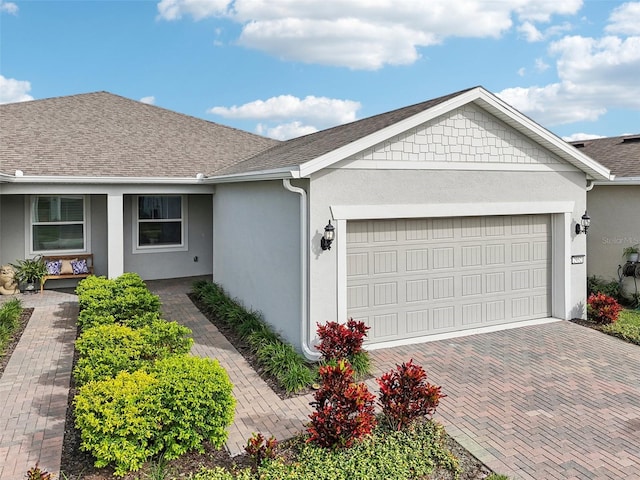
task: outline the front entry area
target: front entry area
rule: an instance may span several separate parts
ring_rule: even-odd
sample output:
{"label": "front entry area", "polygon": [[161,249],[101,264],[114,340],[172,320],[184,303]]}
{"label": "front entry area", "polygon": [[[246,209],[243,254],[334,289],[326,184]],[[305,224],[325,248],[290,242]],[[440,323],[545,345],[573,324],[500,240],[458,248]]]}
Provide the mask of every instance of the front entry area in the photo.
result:
{"label": "front entry area", "polygon": [[347,222],[347,315],[370,325],[367,343],[371,344],[547,317],[551,316],[551,215],[501,215],[482,217],[418,218],[373,220],[351,220]]}

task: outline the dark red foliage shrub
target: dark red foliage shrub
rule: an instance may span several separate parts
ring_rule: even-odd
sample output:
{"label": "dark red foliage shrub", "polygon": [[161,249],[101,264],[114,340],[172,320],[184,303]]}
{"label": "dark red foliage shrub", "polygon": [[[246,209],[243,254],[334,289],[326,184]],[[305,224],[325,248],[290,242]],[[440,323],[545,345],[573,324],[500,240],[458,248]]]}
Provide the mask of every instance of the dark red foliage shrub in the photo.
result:
{"label": "dark red foliage shrub", "polygon": [[597,293],[590,295],[587,301],[588,305],[587,310],[588,319],[601,324],[608,324],[616,322],[622,308],[614,298],[601,293]]}
{"label": "dark red foliage shrub", "polygon": [[365,384],[357,384],[353,382],[353,370],[345,360],[339,360],[335,366],[331,365],[322,366],[319,370],[322,384],[320,389],[314,394],[315,401],[309,403],[317,410],[310,415],[311,421],[307,428],[309,435],[308,441],[326,448],[349,448],[358,439],[371,433],[376,424],[375,416],[374,395],[369,392]]}
{"label": "dark red foliage shrub", "polygon": [[422,417],[431,417],[435,412],[441,398],[446,397],[441,392],[441,387],[432,385],[427,382],[427,375],[424,369],[411,361],[404,363],[377,379],[380,389],[379,404],[382,408],[382,413],[393,428],[399,430],[403,429],[416,419]]}
{"label": "dark red foliage shrub", "polygon": [[320,343],[317,348],[325,360],[332,360],[347,359],[363,350],[362,345],[367,331],[370,327],[366,326],[364,322],[360,321],[355,321],[351,317],[345,325],[337,322],[328,322],[324,325],[318,324],[318,336],[320,339]]}
{"label": "dark red foliage shrub", "polygon": [[268,440],[260,433],[253,433],[252,437],[248,439],[247,444],[245,447],[245,451],[252,457],[255,462],[256,466],[260,465],[264,459],[268,458],[270,459],[275,458],[278,442],[272,435]]}

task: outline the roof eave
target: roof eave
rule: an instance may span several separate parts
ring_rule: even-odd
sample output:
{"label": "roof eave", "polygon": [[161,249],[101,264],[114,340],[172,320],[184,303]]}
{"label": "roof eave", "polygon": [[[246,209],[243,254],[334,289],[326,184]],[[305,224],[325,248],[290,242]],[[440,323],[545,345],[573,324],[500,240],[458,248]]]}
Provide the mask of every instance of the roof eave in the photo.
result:
{"label": "roof eave", "polygon": [[640,185],[640,176],[630,177],[620,177],[615,176],[609,181],[595,181],[593,185]]}
{"label": "roof eave", "polygon": [[263,170],[251,172],[207,177],[207,180],[214,184],[223,183],[230,183],[254,181],[275,180],[298,178],[301,177],[298,167],[286,167],[286,168]]}
{"label": "roof eave", "polygon": [[26,184],[174,184],[190,184],[197,185],[205,183],[209,183],[207,177],[202,176],[190,177],[96,177],[74,176],[30,176],[26,175],[20,176],[13,176],[4,174],[0,174],[0,181],[7,183]]}

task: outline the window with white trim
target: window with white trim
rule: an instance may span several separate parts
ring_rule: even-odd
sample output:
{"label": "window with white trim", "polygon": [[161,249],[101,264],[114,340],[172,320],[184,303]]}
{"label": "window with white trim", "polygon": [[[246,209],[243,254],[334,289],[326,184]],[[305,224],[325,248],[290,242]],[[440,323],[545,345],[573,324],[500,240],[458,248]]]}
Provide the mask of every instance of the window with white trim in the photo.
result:
{"label": "window with white trim", "polygon": [[140,251],[161,249],[166,250],[184,250],[186,246],[185,224],[186,210],[186,199],[181,195],[145,195],[136,197],[138,203],[134,206],[135,210],[134,216],[136,227],[135,250]]}
{"label": "window with white trim", "polygon": [[86,198],[81,195],[40,195],[31,197],[30,220],[30,227],[31,249],[33,253],[74,251],[87,251],[87,233]]}

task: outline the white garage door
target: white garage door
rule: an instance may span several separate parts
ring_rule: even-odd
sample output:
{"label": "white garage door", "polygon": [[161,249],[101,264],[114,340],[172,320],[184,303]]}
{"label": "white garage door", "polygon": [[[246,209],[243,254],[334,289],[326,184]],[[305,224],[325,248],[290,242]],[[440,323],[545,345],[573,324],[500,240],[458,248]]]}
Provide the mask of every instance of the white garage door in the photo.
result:
{"label": "white garage door", "polygon": [[347,300],[348,316],[366,322],[370,327],[368,343],[381,342],[546,317],[550,316],[550,256],[550,215],[523,215],[517,216],[468,217],[425,219],[401,219],[362,221],[349,221],[347,225]]}

